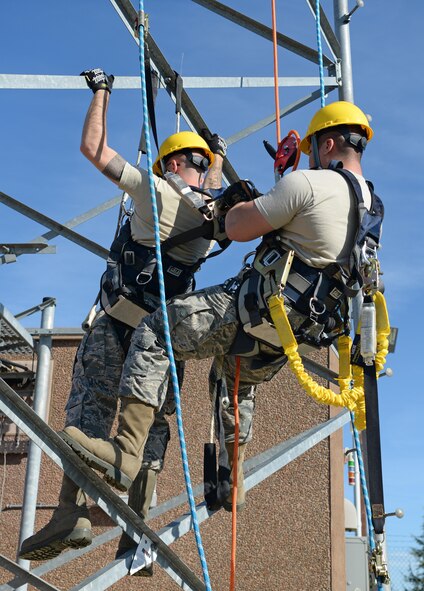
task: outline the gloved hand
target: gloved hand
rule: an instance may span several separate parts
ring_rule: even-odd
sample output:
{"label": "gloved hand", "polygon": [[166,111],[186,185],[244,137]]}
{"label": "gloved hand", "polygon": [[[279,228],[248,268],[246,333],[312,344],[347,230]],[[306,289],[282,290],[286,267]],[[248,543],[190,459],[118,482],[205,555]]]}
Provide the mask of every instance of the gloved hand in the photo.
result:
{"label": "gloved hand", "polygon": [[227,156],[226,155],[227,149],[227,145],[225,141],[222,137],[217,134],[213,134],[206,128],[201,131],[201,135],[208,145],[212,153],[217,154],[223,157]]}
{"label": "gloved hand", "polygon": [[87,85],[94,93],[99,90],[106,90],[111,93],[113,85],[114,79],[114,75],[107,75],[100,67],[95,69],[87,70],[83,71],[80,75],[85,77]]}
{"label": "gloved hand", "polygon": [[216,207],[222,214],[225,213],[235,205],[240,202],[245,201],[251,201],[261,195],[250,180],[239,180],[226,188],[221,197],[215,201]]}

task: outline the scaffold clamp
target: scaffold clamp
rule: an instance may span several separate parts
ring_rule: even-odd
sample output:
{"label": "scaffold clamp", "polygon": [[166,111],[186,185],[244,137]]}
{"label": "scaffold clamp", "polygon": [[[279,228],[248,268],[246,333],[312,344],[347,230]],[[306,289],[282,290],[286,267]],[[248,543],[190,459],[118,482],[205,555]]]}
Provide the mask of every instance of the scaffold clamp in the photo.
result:
{"label": "scaffold clamp", "polygon": [[154,562],[157,558],[157,552],[153,543],[149,540],[144,533],[141,538],[140,542],[137,548],[130,570],[130,574],[132,575],[143,568],[147,567]]}

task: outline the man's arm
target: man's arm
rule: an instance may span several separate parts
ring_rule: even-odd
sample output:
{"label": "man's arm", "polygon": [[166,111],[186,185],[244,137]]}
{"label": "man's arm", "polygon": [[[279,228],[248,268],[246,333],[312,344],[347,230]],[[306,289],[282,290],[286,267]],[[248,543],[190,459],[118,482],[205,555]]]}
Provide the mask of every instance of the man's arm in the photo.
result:
{"label": "man's arm", "polygon": [[205,189],[220,189],[222,186],[222,171],[224,158],[226,155],[227,145],[224,139],[217,134],[211,134],[208,129],[203,129],[200,134],[205,140],[215,157],[214,162],[209,169],[202,188]]}
{"label": "man's arm", "polygon": [[106,117],[113,80],[113,77],[108,77],[101,71],[100,71],[107,80],[109,85],[99,87],[98,76],[95,83],[92,73],[98,70],[92,70],[82,73],[86,76],[87,85],[93,90],[94,94],[86,116],[83,129],[80,150],[103,174],[118,185],[126,162],[117,152],[108,146]]}
{"label": "man's arm", "polygon": [[229,239],[240,242],[246,242],[262,236],[267,233],[275,230],[262,215],[257,208],[254,201],[239,203],[232,207],[228,212],[225,219],[225,230]]}
{"label": "man's arm", "polygon": [[222,185],[222,178],[223,158],[220,154],[215,154],[215,158],[214,162],[207,172],[207,175],[203,184],[203,189],[220,189]]}

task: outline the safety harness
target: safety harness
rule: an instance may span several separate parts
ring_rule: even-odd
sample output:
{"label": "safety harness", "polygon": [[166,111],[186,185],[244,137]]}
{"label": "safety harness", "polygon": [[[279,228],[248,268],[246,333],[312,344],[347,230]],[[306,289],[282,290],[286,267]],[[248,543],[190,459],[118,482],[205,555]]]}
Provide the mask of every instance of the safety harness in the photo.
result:
{"label": "safety harness", "polygon": [[[180,176],[172,173],[166,173],[165,177],[167,181],[190,207],[200,212],[204,219],[203,224],[166,239],[161,245],[166,294],[167,298],[192,290],[194,286],[194,275],[206,259],[216,256],[225,250],[231,242],[225,232],[225,214],[236,202],[250,200],[259,195],[250,181],[239,181],[225,189],[209,189],[205,191],[197,188],[193,189],[182,180]],[[107,263],[107,268],[101,279],[101,291],[100,302],[103,309],[112,318],[129,326],[135,328],[144,316],[154,310],[145,297],[145,293],[159,297],[159,286],[156,266],[157,262],[155,250],[134,241],[131,236],[130,218],[122,226],[118,235],[112,243]],[[191,265],[181,263],[168,254],[170,250],[181,244],[189,242],[198,238],[217,241],[220,248],[201,258]]]}
{"label": "safety harness", "polygon": [[[295,336],[299,344],[306,343],[314,347],[329,346],[336,337],[349,331],[349,299],[357,295],[361,289],[378,289],[379,281],[379,266],[376,252],[378,247],[384,210],[381,200],[375,195],[372,184],[368,183],[372,199],[370,211],[365,207],[360,185],[355,176],[350,172],[335,165],[332,169],[343,176],[352,189],[355,196],[358,223],[358,227],[347,270],[337,263],[333,263],[322,269],[312,267],[301,260],[293,251],[289,250],[278,233],[274,232],[266,235],[254,253],[253,264],[246,264],[236,279],[238,291],[238,308],[241,324],[245,333],[253,338],[251,351],[244,350],[240,354],[257,354],[257,342],[262,342],[275,349],[283,349],[270,315],[268,301],[272,294],[283,294],[287,307],[304,316],[303,322],[295,328]],[[310,333],[312,328],[318,325],[322,328],[314,337]]]}

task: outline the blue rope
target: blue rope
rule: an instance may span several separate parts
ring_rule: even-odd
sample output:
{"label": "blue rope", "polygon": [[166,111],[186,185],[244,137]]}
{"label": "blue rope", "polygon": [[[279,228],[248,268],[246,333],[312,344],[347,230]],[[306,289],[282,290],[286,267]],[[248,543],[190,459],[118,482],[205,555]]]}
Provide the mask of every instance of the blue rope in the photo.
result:
{"label": "blue rope", "polygon": [[166,344],[166,350],[169,361],[176,408],[176,415],[184,474],[192,521],[205,584],[207,591],[212,591],[205,555],[201,539],[190,475],[183,425],[179,385],[171,341],[166,303],[165,288],[161,252],[161,246],[159,230],[159,222],[154,181],[152,169],[152,162],[147,101],[147,97],[144,62],[144,11],[143,0],[139,0],[139,54],[143,111],[143,124],[146,143],[147,163],[148,174],[154,224],[155,243],[161,307],[164,325],[164,333]]}
{"label": "blue rope", "polygon": [[[366,479],[361,445],[359,435],[354,423],[354,413],[350,412],[351,421],[357,455],[360,475],[361,486],[362,492],[366,513],[369,543],[371,553],[375,548],[374,531],[372,521],[372,512]],[[381,581],[377,578],[377,587],[379,591],[383,589]]]}
{"label": "blue rope", "polygon": [[316,26],[317,44],[317,48],[319,60],[319,66],[320,88],[321,103],[321,107],[325,107],[325,100],[324,77],[323,58],[323,54],[321,38],[320,10],[320,0],[316,0],[316,10],[315,8],[316,16]]}

